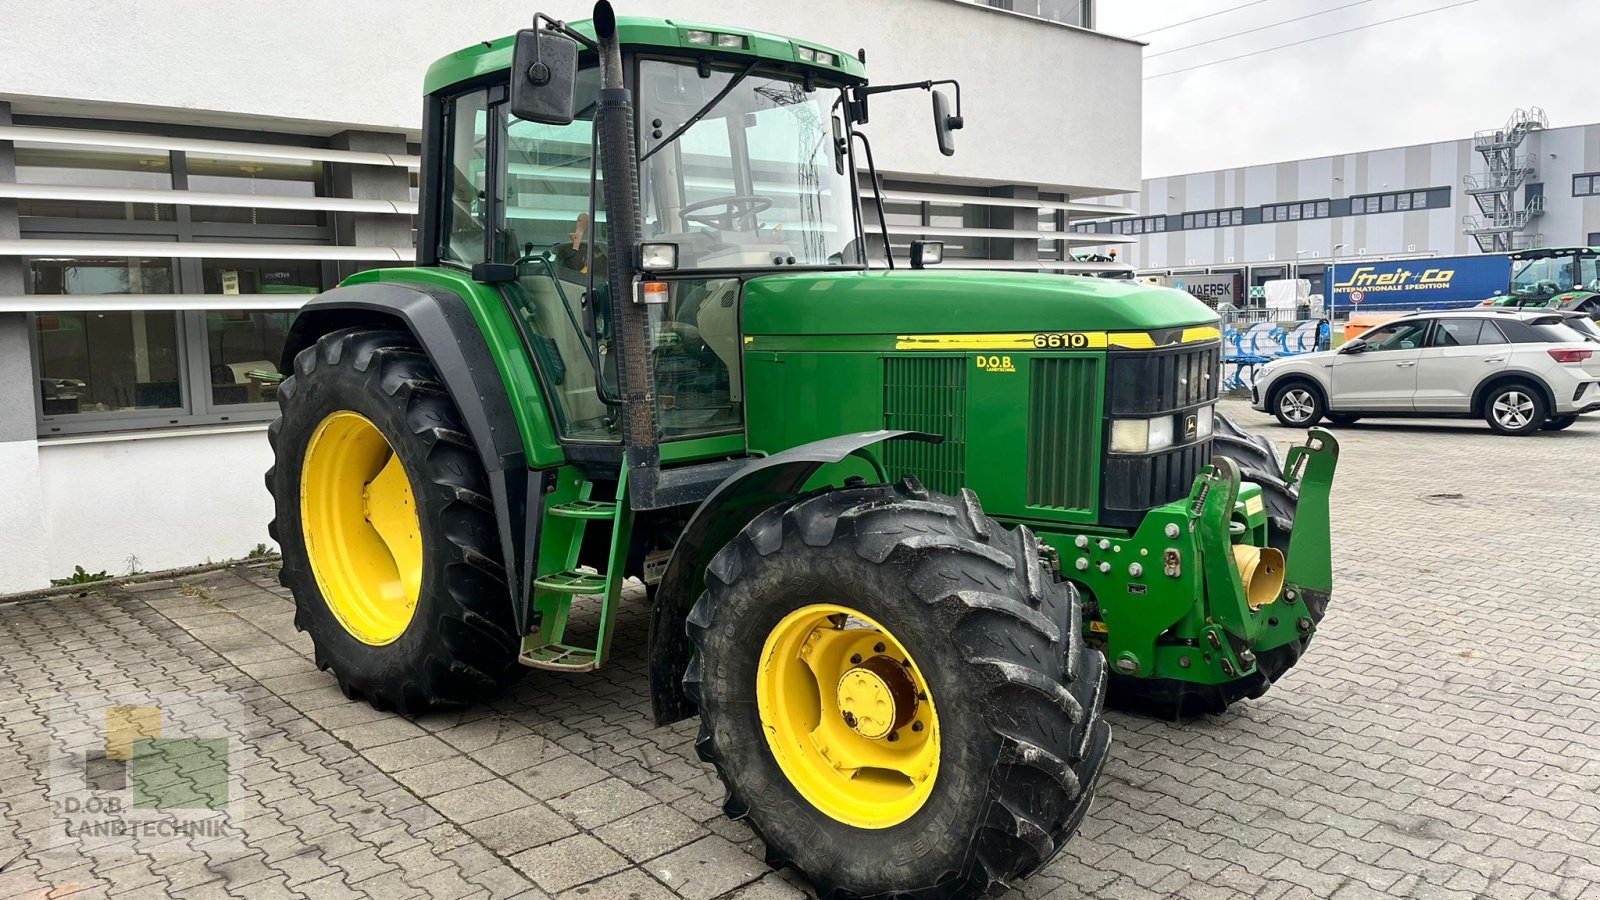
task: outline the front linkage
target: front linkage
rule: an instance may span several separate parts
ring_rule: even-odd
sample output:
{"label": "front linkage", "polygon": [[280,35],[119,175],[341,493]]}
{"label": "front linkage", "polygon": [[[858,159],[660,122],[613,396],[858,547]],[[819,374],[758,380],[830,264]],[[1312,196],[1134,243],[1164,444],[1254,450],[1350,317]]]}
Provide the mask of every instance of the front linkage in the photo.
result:
{"label": "front linkage", "polygon": [[[1339,449],[1329,432],[1312,428],[1307,444],[1291,448],[1282,480],[1243,481],[1236,462],[1220,455],[1197,479],[1189,497],[1153,510],[1132,536],[1047,536],[1060,552],[1062,576],[1085,586],[1090,608],[1085,618],[1091,640],[1102,645],[1122,694],[1147,709],[1173,715],[1220,711],[1236,699],[1258,696],[1298,659],[1320,620],[1331,591],[1330,494]],[[1282,566],[1273,550],[1287,559]]]}

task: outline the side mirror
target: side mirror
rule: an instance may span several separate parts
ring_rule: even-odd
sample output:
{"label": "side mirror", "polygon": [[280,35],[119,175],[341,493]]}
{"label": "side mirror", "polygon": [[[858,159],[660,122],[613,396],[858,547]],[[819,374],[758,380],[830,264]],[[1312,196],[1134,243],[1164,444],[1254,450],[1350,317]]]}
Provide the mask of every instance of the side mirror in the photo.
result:
{"label": "side mirror", "polygon": [[516,34],[512,64],[509,102],[511,113],[519,119],[550,125],[567,125],[574,120],[578,43],[565,35],[550,30],[524,29]]}
{"label": "side mirror", "polygon": [[1364,339],[1359,338],[1355,338],[1344,344],[1338,351],[1342,354],[1351,354],[1363,352],[1367,349],[1367,345]]}
{"label": "side mirror", "polygon": [[932,90],[932,103],[936,135],[940,152],[946,156],[953,156],[955,152],[952,131],[961,129],[964,125],[964,117],[950,114],[950,102],[942,91]]}

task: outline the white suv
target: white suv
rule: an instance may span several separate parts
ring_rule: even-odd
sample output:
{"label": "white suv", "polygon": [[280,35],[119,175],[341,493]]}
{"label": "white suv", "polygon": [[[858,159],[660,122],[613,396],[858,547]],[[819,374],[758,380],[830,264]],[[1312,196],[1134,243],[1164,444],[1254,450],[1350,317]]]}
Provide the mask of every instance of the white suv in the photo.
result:
{"label": "white suv", "polygon": [[1254,408],[1272,412],[1285,425],[1303,429],[1325,417],[1336,424],[1347,424],[1363,417],[1448,416],[1483,417],[1497,433],[1517,435],[1569,427],[1583,413],[1600,408],[1600,345],[1578,313],[1548,310],[1475,308],[1466,310],[1409,315],[1373,329],[1336,350],[1280,358],[1258,369],[1252,394]]}

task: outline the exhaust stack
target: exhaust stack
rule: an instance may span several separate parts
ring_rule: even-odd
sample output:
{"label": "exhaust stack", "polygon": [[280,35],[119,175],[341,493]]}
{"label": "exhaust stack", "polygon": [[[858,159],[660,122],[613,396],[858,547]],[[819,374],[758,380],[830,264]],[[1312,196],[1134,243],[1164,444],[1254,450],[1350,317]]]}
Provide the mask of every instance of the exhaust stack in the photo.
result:
{"label": "exhaust stack", "polygon": [[615,342],[620,348],[618,367],[624,443],[630,490],[634,508],[652,508],[659,479],[659,422],[650,363],[648,307],[634,301],[634,255],[638,237],[638,181],[631,93],[625,88],[615,12],[608,0],[599,0],[594,7],[593,21],[599,48],[601,87],[595,114],[609,235],[607,281],[610,288],[610,313]]}

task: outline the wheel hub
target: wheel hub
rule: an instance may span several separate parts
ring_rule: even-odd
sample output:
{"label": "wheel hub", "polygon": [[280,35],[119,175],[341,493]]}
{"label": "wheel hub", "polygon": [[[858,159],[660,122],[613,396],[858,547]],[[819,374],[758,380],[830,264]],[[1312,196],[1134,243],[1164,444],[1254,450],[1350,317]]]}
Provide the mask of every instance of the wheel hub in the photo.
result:
{"label": "wheel hub", "polygon": [[758,712],[769,750],[790,784],[819,811],[846,824],[869,829],[889,828],[911,817],[929,799],[938,775],[941,739],[936,697],[908,649],[879,623],[854,608],[822,602],[794,610],[774,625],[763,647],[756,681]]}
{"label": "wheel hub", "polygon": [[343,410],[329,414],[317,427],[306,446],[301,476],[301,529],[308,559],[323,598],[345,631],[365,644],[380,646],[394,642],[409,628],[421,591],[423,547],[415,497],[406,470],[386,438],[371,420],[353,411]]}
{"label": "wheel hub", "polygon": [[843,721],[860,736],[875,740],[889,737],[911,720],[916,708],[916,688],[904,665],[885,656],[875,656],[846,671],[838,682],[836,702]]}

